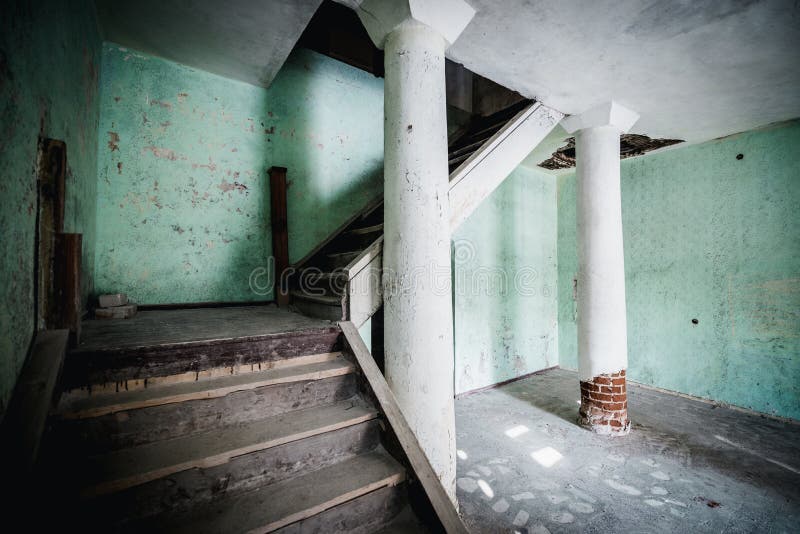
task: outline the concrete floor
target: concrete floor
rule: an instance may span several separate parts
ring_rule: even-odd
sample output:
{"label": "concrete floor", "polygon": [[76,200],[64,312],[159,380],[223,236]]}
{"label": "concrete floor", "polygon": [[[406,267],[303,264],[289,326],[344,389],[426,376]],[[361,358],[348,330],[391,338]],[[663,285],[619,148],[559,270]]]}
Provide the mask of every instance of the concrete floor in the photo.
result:
{"label": "concrete floor", "polygon": [[800,424],[787,423],[628,384],[632,433],[615,439],[596,436],[575,424],[579,403],[578,374],[557,368],[501,387],[463,397],[456,401],[458,464],[458,500],[467,525],[476,533],[503,532],[535,533],[558,532],[648,533],[653,532],[764,532],[800,532]]}

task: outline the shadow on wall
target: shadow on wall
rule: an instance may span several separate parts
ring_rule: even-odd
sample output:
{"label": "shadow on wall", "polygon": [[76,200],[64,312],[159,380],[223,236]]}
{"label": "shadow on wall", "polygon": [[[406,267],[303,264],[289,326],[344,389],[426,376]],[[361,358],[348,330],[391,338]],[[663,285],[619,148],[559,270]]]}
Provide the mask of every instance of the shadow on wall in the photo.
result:
{"label": "shadow on wall", "polygon": [[[273,165],[287,167],[287,207],[290,263],[298,261],[354,214],[383,194],[383,79],[307,49],[298,49],[292,53],[268,91],[268,115],[271,121],[271,162],[265,164],[266,169]],[[269,275],[269,293],[264,293],[264,281],[250,287],[256,298],[271,299],[274,273],[271,257],[269,179],[266,178],[265,218],[266,234],[269,240],[265,268]]]}
{"label": "shadow on wall", "polygon": [[541,172],[519,167],[506,180],[472,215],[455,233],[453,246],[454,298],[456,352],[456,393],[462,393],[521,376],[557,364],[556,300],[553,289],[555,285],[556,224],[555,183],[553,178]]}
{"label": "shadow on wall", "polygon": [[291,260],[297,260],[348,217],[382,191],[382,80],[331,59],[305,50],[294,51],[269,90],[237,82],[107,43],[104,48],[98,201],[97,288],[99,292],[125,291],[135,302],[152,304],[169,303],[252,301],[271,299],[271,284],[261,278],[255,292],[251,286],[251,274],[269,267],[271,254],[269,182],[267,171],[273,164],[288,168],[288,206]]}
{"label": "shadow on wall", "polygon": [[[290,264],[298,261],[354,214],[382,194],[383,148],[383,97],[382,80],[309,50],[300,49],[293,52],[269,90],[271,105],[270,117],[274,120],[273,165],[287,167],[287,206]],[[252,291],[266,298],[265,287],[271,287],[276,274],[271,261],[260,271],[269,274],[250,286]]]}
{"label": "shadow on wall", "polygon": [[291,263],[298,261],[350,217],[383,193],[383,79],[305,49],[293,52],[270,89],[278,122],[273,158],[276,165],[287,166],[289,251]]}

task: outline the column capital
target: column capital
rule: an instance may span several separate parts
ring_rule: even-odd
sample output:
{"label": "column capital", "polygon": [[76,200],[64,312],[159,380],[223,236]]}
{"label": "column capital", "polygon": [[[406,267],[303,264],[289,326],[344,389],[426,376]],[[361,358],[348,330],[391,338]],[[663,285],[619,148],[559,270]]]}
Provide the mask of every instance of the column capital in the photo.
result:
{"label": "column capital", "polygon": [[472,19],[475,13],[474,9],[463,0],[364,0],[358,4],[356,11],[371,38],[377,47],[382,49],[389,34],[402,24],[411,21],[420,23],[431,28],[440,34],[445,40],[448,46],[454,43]]}
{"label": "column capital", "polygon": [[561,124],[567,132],[571,134],[584,129],[607,126],[614,127],[622,133],[627,133],[640,117],[639,114],[621,105],[614,101],[609,101],[578,114],[569,116],[562,121]]}

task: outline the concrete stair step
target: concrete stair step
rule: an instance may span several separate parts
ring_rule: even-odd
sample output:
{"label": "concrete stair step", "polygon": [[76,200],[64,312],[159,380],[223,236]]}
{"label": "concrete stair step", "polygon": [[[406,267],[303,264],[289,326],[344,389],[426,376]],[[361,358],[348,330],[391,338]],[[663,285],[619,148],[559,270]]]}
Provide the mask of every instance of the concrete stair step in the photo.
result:
{"label": "concrete stair step", "polygon": [[[194,325],[190,330],[199,337],[208,330],[207,339],[186,339],[190,334],[183,334],[179,321],[181,316],[174,318],[175,324],[170,323],[171,332],[176,332],[172,338],[157,330],[156,319],[150,319],[146,312],[142,312],[134,319],[141,322],[147,319],[152,323],[147,325],[154,335],[148,339],[141,339],[147,332],[144,327],[131,329],[138,339],[122,338],[117,341],[112,330],[93,343],[83,343],[70,352],[65,363],[61,384],[64,391],[130,381],[145,380],[224,367],[239,367],[247,365],[269,365],[299,357],[339,351],[339,331],[332,325],[321,325],[296,314],[286,314],[298,321],[311,322],[304,330],[291,330],[292,324],[285,320],[286,331],[278,331],[284,324],[279,324],[270,331],[255,335],[240,328],[242,335],[223,334],[224,325],[214,330],[213,324]],[[241,321],[246,322],[247,307],[242,307]],[[111,321],[102,322],[107,329],[119,323]],[[175,310],[181,312],[195,310]]]}
{"label": "concrete stair step", "polygon": [[[231,497],[194,509],[152,518],[144,524],[135,525],[135,529],[141,531],[154,531],[186,532],[190,534],[239,532],[272,532],[298,522],[302,522],[347,503],[357,502],[359,498],[382,489],[398,485],[405,480],[405,473],[401,465],[381,449],[373,451],[319,470],[253,491]],[[336,531],[327,525],[325,532]],[[309,529],[299,528],[303,533]]]}
{"label": "concrete stair step", "polygon": [[508,122],[508,118],[486,126],[482,126],[467,132],[459,141],[449,148],[448,154],[452,155],[456,153],[462,153],[467,147],[478,145],[471,151],[472,153],[502,128]]}
{"label": "concrete stair step", "polygon": [[373,225],[361,227],[354,228],[346,232],[349,234],[358,235],[374,233],[381,232],[383,231],[383,223],[379,223]]}
{"label": "concrete stair step", "polygon": [[473,152],[468,152],[448,160],[448,164],[451,168],[452,167],[465,161],[471,156]]}
{"label": "concrete stair step", "polygon": [[344,293],[348,279],[347,273],[342,270],[338,270],[330,272],[323,272],[319,269],[305,269],[297,275],[296,282],[297,290],[312,295],[320,290],[331,296],[339,296]]}
{"label": "concrete stair step", "polygon": [[448,159],[451,160],[455,158],[464,154],[471,154],[479,148],[488,138],[482,139],[455,150],[450,151],[448,155]]}
{"label": "concrete stair step", "polygon": [[328,306],[339,307],[341,306],[342,297],[338,295],[324,294],[318,294],[307,292],[300,290],[293,290],[291,293],[294,298],[300,299]]}
{"label": "concrete stair step", "polygon": [[351,250],[345,251],[332,253],[328,254],[327,258],[330,263],[330,266],[334,268],[339,268],[344,267],[361,254],[363,250]]}
{"label": "concrete stair step", "polygon": [[121,490],[193,468],[208,468],[227,463],[233,458],[365,422],[377,417],[378,411],[354,399],[329,405],[296,411],[265,419],[244,424],[222,426],[206,432],[142,445],[88,458],[81,470],[85,477],[82,492],[85,497],[100,495]]}
{"label": "concrete stair step", "polygon": [[185,470],[116,492],[85,500],[73,508],[81,510],[81,516],[93,518],[93,523],[106,526],[97,530],[108,530],[112,524],[116,531],[128,524],[161,514],[174,513],[297,477],[374,450],[380,444],[381,422],[377,418],[363,422],[235,457],[223,464]]}
{"label": "concrete stair step", "polygon": [[451,155],[464,149],[468,146],[477,143],[481,144],[490,138],[522,110],[529,106],[532,102],[528,100],[522,100],[488,116],[476,118],[468,127],[464,133],[449,146],[449,151]]}
{"label": "concrete stair step", "polygon": [[422,534],[432,532],[429,528],[422,524],[411,509],[410,505],[406,505],[392,520],[377,532],[377,534]]}
{"label": "concrete stair step", "polygon": [[342,300],[342,296],[328,294],[320,295],[316,295],[300,290],[291,290],[292,305],[297,308],[300,312],[310,317],[325,319],[331,321],[340,321],[344,319],[344,310]]}
{"label": "concrete stair step", "polygon": [[357,382],[355,373],[348,372],[323,378],[281,382],[270,385],[235,390],[222,396],[205,397],[117,412],[99,416],[79,419],[62,419],[53,421],[54,442],[69,443],[78,455],[103,454],[113,451],[214,430],[221,425],[237,425],[261,420],[293,411],[325,405],[351,398],[357,393]]}
{"label": "concrete stair step", "polygon": [[[282,534],[326,534],[330,533],[367,534],[377,532],[384,532],[388,525],[394,525],[396,520],[403,511],[403,506],[407,506],[408,499],[406,486],[405,483],[386,487],[371,492],[307,518],[278,529],[276,532]],[[428,531],[419,529],[389,531],[395,533],[420,534]]]}
{"label": "concrete stair step", "polygon": [[335,359],[311,363],[294,365],[258,371],[233,373],[233,368],[219,369],[227,374],[204,379],[158,385],[136,390],[66,399],[59,404],[57,415],[65,419],[80,419],[105,415],[113,413],[193,400],[216,398],[235,392],[284,383],[322,379],[354,372],[354,365],[341,357],[341,353],[330,353]]}

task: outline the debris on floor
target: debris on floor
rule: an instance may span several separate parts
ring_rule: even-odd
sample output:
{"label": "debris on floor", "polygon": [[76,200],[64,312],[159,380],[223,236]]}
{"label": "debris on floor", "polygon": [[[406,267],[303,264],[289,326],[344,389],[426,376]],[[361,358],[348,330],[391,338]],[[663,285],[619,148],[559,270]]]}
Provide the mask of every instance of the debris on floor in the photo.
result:
{"label": "debris on floor", "polygon": [[95,317],[98,319],[127,319],[136,315],[137,311],[137,304],[128,301],[127,295],[123,293],[109,294],[100,295],[98,299],[100,308],[95,309]]}
{"label": "debris on floor", "polygon": [[578,373],[556,368],[503,386],[456,399],[457,459],[457,492],[461,513],[472,532],[582,533],[587,532],[699,533],[724,532],[797,532],[800,516],[800,425],[639,386],[628,383],[631,432],[627,436],[610,438],[594,434],[576,424],[580,395]]}

